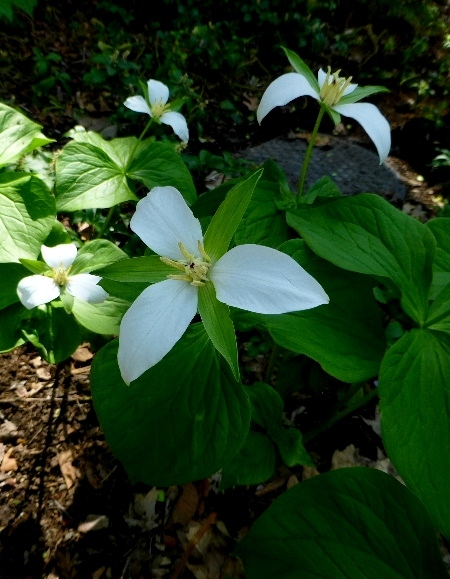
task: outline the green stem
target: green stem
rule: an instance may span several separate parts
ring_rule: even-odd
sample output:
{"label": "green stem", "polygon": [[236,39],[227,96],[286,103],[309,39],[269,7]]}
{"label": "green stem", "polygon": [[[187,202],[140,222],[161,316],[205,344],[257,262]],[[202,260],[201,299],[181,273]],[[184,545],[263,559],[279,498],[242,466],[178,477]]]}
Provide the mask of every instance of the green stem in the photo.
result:
{"label": "green stem", "polygon": [[299,204],[300,198],[303,194],[308,169],[314,145],[317,135],[321,121],[325,111],[324,107],[320,107],[319,113],[314,127],[310,137],[309,142],[303,163],[299,182],[298,191],[297,205]]}
{"label": "green stem", "polygon": [[308,442],[327,430],[337,422],[346,416],[354,412],[359,408],[363,407],[375,397],[378,396],[378,390],[375,388],[367,394],[361,399],[355,401],[341,411],[335,414],[329,421],[315,429],[303,435],[303,441],[304,443]]}
{"label": "green stem", "polygon": [[51,364],[55,364],[54,347],[54,337],[52,321],[52,307],[51,302],[47,304],[47,324],[49,339],[49,347],[47,351],[48,357],[48,362]]}
{"label": "green stem", "polygon": [[265,383],[270,384],[271,376],[272,378],[273,370],[275,365],[276,359],[280,353],[281,352],[281,348],[278,344],[274,343],[269,359],[264,378]]}
{"label": "green stem", "polygon": [[103,223],[97,235],[98,239],[102,238],[105,232],[109,226],[112,219],[114,215],[116,210],[116,206],[112,206],[109,210],[104,222]]}

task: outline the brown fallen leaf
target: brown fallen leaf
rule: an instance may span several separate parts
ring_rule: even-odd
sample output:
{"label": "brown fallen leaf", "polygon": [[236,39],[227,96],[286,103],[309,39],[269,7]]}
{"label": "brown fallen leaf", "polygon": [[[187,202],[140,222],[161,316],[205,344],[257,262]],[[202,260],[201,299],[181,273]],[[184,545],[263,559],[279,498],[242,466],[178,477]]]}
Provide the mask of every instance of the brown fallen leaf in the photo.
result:
{"label": "brown fallen leaf", "polygon": [[104,515],[100,515],[92,514],[87,516],[86,521],[78,525],[78,531],[81,533],[86,533],[92,531],[96,531],[107,528],[109,525],[109,518]]}
{"label": "brown fallen leaf", "polygon": [[71,356],[72,359],[79,362],[85,362],[92,359],[93,358],[93,354],[89,349],[87,344],[80,345],[77,349]]}
{"label": "brown fallen leaf", "polygon": [[58,453],[57,458],[67,489],[70,489],[80,476],[79,470],[72,465],[73,457],[72,450],[70,449]]}
{"label": "brown fallen leaf", "polygon": [[[326,135],[318,134],[314,142],[314,146],[317,147],[324,147],[329,145],[331,141],[330,135]],[[302,139],[306,140],[309,143],[311,137],[311,133],[303,132],[299,133],[295,133],[295,136]]]}
{"label": "brown fallen leaf", "polygon": [[195,486],[191,483],[184,485],[182,493],[179,499],[175,505],[172,514],[172,523],[179,523],[184,526],[193,518],[197,510],[199,502],[199,495]]}
{"label": "brown fallen leaf", "polygon": [[11,458],[10,455],[14,449],[14,447],[10,447],[5,453],[1,464],[0,469],[1,472],[5,472],[14,471],[18,469],[18,465],[16,460],[15,458]]}

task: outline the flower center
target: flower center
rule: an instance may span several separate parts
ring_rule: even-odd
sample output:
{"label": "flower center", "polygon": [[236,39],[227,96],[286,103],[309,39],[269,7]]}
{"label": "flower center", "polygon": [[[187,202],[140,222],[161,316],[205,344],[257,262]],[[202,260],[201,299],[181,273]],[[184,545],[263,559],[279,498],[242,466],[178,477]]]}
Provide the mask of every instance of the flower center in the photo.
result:
{"label": "flower center", "polygon": [[51,275],[59,286],[64,286],[67,284],[69,271],[71,269],[70,267],[66,269],[64,266],[60,265],[59,267],[55,268],[52,269]]}
{"label": "flower center", "polygon": [[151,106],[151,111],[154,119],[157,120],[166,112],[170,110],[170,105],[166,104],[163,104],[161,100]]}
{"label": "flower center", "polygon": [[184,274],[171,274],[167,276],[170,279],[185,281],[189,282],[191,286],[201,287],[208,281],[207,274],[210,267],[211,267],[210,258],[206,253],[203,245],[201,241],[198,241],[199,257],[189,253],[184,245],[180,242],[178,244],[181,252],[185,258],[185,260],[177,260],[177,261],[164,257],[160,257],[160,260],[164,263],[168,265],[184,272]]}
{"label": "flower center", "polygon": [[349,85],[353,77],[346,78],[344,77],[339,77],[340,69],[332,74],[329,66],[326,77],[319,94],[322,102],[331,107],[337,104],[342,97],[346,89]]}

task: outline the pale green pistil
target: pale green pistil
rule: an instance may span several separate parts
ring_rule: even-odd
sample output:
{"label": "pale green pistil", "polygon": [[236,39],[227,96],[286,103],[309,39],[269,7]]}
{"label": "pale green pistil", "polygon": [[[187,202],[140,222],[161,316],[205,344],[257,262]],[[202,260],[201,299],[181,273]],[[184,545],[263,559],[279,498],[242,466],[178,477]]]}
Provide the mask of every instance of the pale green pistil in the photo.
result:
{"label": "pale green pistil", "polygon": [[205,251],[202,243],[198,240],[198,245],[200,257],[194,255],[189,253],[184,245],[180,242],[178,244],[181,252],[185,258],[185,260],[177,260],[177,261],[164,257],[160,257],[160,260],[164,263],[179,270],[184,272],[184,275],[179,275],[171,274],[167,276],[170,279],[185,281],[189,282],[193,286],[199,287],[203,286],[208,279],[207,276],[208,271],[212,264],[210,262],[210,258]]}
{"label": "pale green pistil", "polygon": [[335,105],[339,102],[350,83],[351,83],[352,77],[347,78],[343,77],[339,77],[340,70],[339,70],[332,74],[329,66],[326,77],[320,92],[320,97],[322,102],[328,106],[331,107]]}
{"label": "pale green pistil", "polygon": [[157,120],[164,114],[170,110],[170,105],[166,104],[164,104],[160,101],[152,105],[151,108],[152,115],[155,120]]}
{"label": "pale green pistil", "polygon": [[60,287],[64,287],[67,283],[71,267],[66,268],[62,265],[58,266],[60,267],[54,268],[50,271],[45,273],[50,277],[52,277],[55,281]]}

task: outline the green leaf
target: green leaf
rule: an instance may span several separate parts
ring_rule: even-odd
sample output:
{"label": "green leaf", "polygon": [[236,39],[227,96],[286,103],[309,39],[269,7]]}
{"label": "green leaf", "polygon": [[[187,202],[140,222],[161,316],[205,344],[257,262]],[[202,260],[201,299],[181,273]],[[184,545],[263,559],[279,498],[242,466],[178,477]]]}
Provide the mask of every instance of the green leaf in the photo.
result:
{"label": "green leaf", "polygon": [[60,244],[69,243],[73,240],[72,239],[68,231],[61,222],[55,220],[52,228],[49,234],[44,243],[48,247],[53,247]]}
{"label": "green leaf", "polygon": [[42,126],[35,123],[30,120],[24,115],[16,110],[0,102],[0,167],[10,164],[14,162],[27,153],[41,146],[54,142],[54,139],[49,139],[41,133]]}
{"label": "green leaf", "polygon": [[229,366],[212,345],[201,323],[190,326],[182,338],[162,360],[127,387],[121,377],[117,362],[118,341],[109,343],[96,356],[92,365],[91,380],[94,405],[107,440],[113,452],[123,464],[131,480],[159,486],[179,484],[207,477],[218,470],[239,451],[247,435],[250,417],[249,405],[243,387],[234,380]]}
{"label": "green leaf", "polygon": [[321,198],[336,197],[341,197],[341,192],[338,187],[331,178],[327,176],[323,176],[309,188],[305,194],[300,197],[300,203],[311,204],[315,201],[317,197]]}
{"label": "green leaf", "polygon": [[245,314],[267,329],[277,344],[294,352],[305,354],[318,362],[326,372],[345,382],[359,382],[377,375],[381,361],[385,351],[385,342],[380,313],[372,292],[372,281],[360,275],[342,270],[317,257],[307,248],[302,240],[291,240],[279,248],[293,258],[322,285],[330,299],[330,303],[308,310],[278,315]]}
{"label": "green leaf", "polygon": [[432,286],[430,292],[430,299],[434,299],[442,290],[446,285],[450,284],[450,220],[447,218],[436,218],[426,222],[426,227],[430,230],[434,237],[436,242],[436,250],[433,265],[433,275]]}
{"label": "green leaf", "polygon": [[105,278],[103,278],[97,283],[111,295],[122,299],[131,303],[149,286],[149,283],[128,283],[121,281],[115,281]]}
{"label": "green leaf", "polygon": [[347,95],[342,97],[339,101],[339,105],[355,103],[373,94],[384,92],[391,92],[387,88],[380,86],[370,86],[360,87],[358,86],[354,91]]}
{"label": "green leaf", "polygon": [[264,433],[249,431],[243,445],[240,449],[238,453],[233,456],[232,460],[223,466],[220,488],[223,489],[238,485],[252,485],[261,483],[271,478],[275,468],[275,453],[273,445],[269,438]]}
{"label": "green leaf", "polygon": [[306,78],[312,89],[318,93],[320,92],[320,88],[316,77],[309,67],[306,64],[296,53],[284,47],[282,47],[291,65],[297,73],[301,75]]}
{"label": "green leaf", "polygon": [[14,263],[0,263],[0,310],[10,305],[19,301],[19,298],[17,292],[17,286],[20,280],[30,274],[29,273],[26,268],[20,264]]}
{"label": "green leaf", "polygon": [[148,140],[141,143],[137,150],[127,173],[130,178],[135,179],[141,182],[150,189],[156,186],[173,186],[181,192],[181,193],[189,206],[196,201],[197,197],[194,184],[191,176],[179,153],[177,153],[171,145]]}
{"label": "green leaf", "polygon": [[314,462],[309,455],[304,447],[301,432],[294,428],[283,428],[284,424],[283,401],[279,394],[270,386],[262,382],[258,382],[246,387],[245,388],[250,400],[252,420],[261,427],[265,429],[270,439],[277,444],[281,456],[286,465],[290,467],[297,465],[306,465],[315,466]]}
{"label": "green leaf", "polygon": [[135,138],[127,138],[101,143],[101,147],[90,143],[72,141],[65,146],[58,157],[56,164],[56,180],[55,184],[57,208],[59,212],[64,211],[72,211],[89,208],[108,208],[125,201],[138,199],[129,186],[126,174],[127,159],[123,159],[119,153],[123,153],[123,141],[127,142],[130,155]]}
{"label": "green leaf", "polygon": [[288,224],[299,232],[316,254],[342,268],[352,271],[390,279],[402,292],[402,306],[407,314],[420,324],[424,321],[428,307],[428,292],[431,280],[431,265],[433,260],[435,241],[429,231],[423,224],[401,212],[377,195],[361,194],[353,197],[346,197],[328,201],[318,206],[303,205],[296,211],[287,213]]}
{"label": "green leaf", "polygon": [[25,343],[23,336],[20,330],[21,320],[29,314],[20,303],[13,303],[10,305],[0,310],[0,324],[1,328],[0,337],[0,353],[7,352]]}
{"label": "green leaf", "polygon": [[226,197],[213,217],[205,234],[204,239],[205,250],[211,258],[213,262],[218,260],[227,251],[232,238],[245,212],[257,183],[262,174],[262,170],[258,170],[247,179],[236,184],[228,193]]}
{"label": "green leaf", "polygon": [[429,310],[427,319],[424,326],[432,330],[438,330],[450,334],[450,283],[441,290],[441,291],[431,305]]}
{"label": "green leaf", "polygon": [[24,173],[2,173],[0,177],[0,262],[19,262],[20,258],[36,259],[40,252],[41,247],[52,228],[55,218],[55,204],[54,199],[45,183],[37,177]]}
{"label": "green leaf", "polygon": [[443,579],[448,576],[443,565],[434,530],[425,508],[411,492],[392,477],[377,470],[361,468],[346,468],[327,473],[302,482],[281,495],[252,526],[248,534],[238,545],[236,552],[243,560],[247,579],[379,579]]}
{"label": "green leaf", "polygon": [[95,271],[95,274],[107,279],[122,282],[138,282],[147,284],[152,283],[157,283],[166,279],[168,275],[176,273],[174,268],[162,262],[159,256],[153,255],[127,259],[116,262],[104,268]]}
{"label": "green leaf", "polygon": [[129,302],[119,298],[110,296],[104,302],[97,304],[91,304],[81,299],[75,298],[72,310],[73,314],[79,323],[86,328],[94,333],[106,335],[118,335],[120,323],[123,316],[129,306]]}
{"label": "green leaf", "polygon": [[99,239],[85,243],[79,250],[71,270],[71,274],[78,274],[84,272],[92,272],[97,269],[106,267],[119,261],[127,258],[127,254],[119,248],[113,243],[107,240]]}
{"label": "green leaf", "polygon": [[389,349],[382,363],[379,378],[380,404],[383,438],[389,457],[409,488],[420,498],[427,508],[437,528],[446,536],[450,536],[450,336],[443,333],[426,330],[412,330],[403,336],[394,346]]}
{"label": "green leaf", "polygon": [[282,196],[281,190],[284,184],[284,175],[273,161],[268,161],[264,166],[262,175],[255,187],[252,197],[235,233],[234,238],[236,245],[247,244],[245,243],[263,245],[275,248],[289,238],[288,228],[286,221],[285,212],[278,209],[276,203]]}
{"label": "green leaf", "polygon": [[210,339],[216,349],[225,359],[228,363],[237,381],[240,380],[236,339],[233,323],[230,317],[229,305],[217,300],[216,296],[215,289],[212,283],[206,283],[203,287],[199,288],[198,295],[198,310],[205,328]]}

